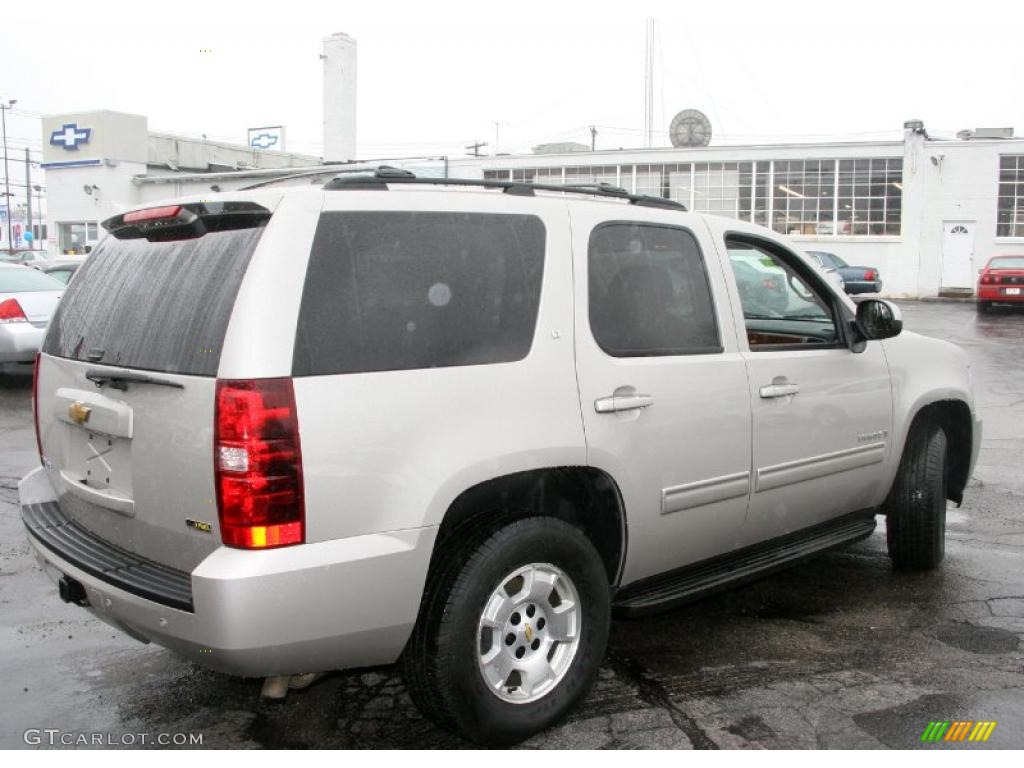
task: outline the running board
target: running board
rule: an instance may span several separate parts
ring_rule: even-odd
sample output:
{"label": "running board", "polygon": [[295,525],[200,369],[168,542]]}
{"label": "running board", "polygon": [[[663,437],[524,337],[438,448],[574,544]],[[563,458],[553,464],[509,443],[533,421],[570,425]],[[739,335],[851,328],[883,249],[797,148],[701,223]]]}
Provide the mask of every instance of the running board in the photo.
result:
{"label": "running board", "polygon": [[614,598],[613,609],[617,615],[635,616],[662,611],[765,576],[785,568],[805,558],[864,539],[872,534],[877,524],[873,511],[859,512],[733,552],[678,569],[674,571],[635,582],[619,590]]}

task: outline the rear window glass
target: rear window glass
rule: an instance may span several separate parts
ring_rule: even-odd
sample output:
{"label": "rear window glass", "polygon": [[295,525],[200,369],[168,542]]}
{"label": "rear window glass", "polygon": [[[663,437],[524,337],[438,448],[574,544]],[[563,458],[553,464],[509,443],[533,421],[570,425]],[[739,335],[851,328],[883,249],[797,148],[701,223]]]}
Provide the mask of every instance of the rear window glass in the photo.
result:
{"label": "rear window glass", "polygon": [[216,375],[228,321],[242,279],[262,231],[262,227],[208,233],[199,238],[166,242],[149,242],[144,239],[120,240],[107,236],[77,271],[73,282],[69,284],[49,328],[43,349],[46,353],[70,359],[149,370],[209,376]]}
{"label": "rear window glass", "polygon": [[506,214],[419,212],[327,212],[320,219],[306,276],[295,346],[293,375],[301,376],[485,364],[516,361],[527,356],[533,339],[539,303],[545,244],[545,227],[537,216]]}
{"label": "rear window glass", "polygon": [[1003,257],[993,258],[989,264],[989,268],[994,269],[1024,269],[1024,256],[1017,256],[1013,257]]}
{"label": "rear window glass", "polygon": [[64,289],[64,284],[49,276],[30,267],[14,267],[6,268],[0,267],[0,293],[51,291]]}

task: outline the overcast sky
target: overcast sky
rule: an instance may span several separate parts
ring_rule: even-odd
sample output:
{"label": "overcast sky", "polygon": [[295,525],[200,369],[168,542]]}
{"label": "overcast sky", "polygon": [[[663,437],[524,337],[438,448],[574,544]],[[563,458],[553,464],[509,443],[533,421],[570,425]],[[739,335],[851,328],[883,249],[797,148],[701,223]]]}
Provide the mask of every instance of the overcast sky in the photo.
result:
{"label": "overcast sky", "polygon": [[283,123],[287,130],[288,150],[319,154],[322,144],[321,39],[340,30],[358,40],[358,145],[361,158],[407,155],[465,154],[464,145],[476,140],[490,143],[486,151],[522,152],[543,141],[589,141],[588,125],[598,125],[598,148],[643,146],[645,16],[659,19],[655,72],[656,145],[668,145],[667,125],[676,110],[701,108],[711,118],[715,144],[899,137],[904,119],[922,118],[930,132],[951,136],[961,128],[1012,126],[1024,135],[1024,99],[1020,95],[1022,3],[916,4],[906,10],[897,2],[737,3],[500,3],[276,2],[72,2],[48,0],[5,4],[0,14],[0,98],[19,100],[7,123],[12,158],[41,147],[39,115],[102,108],[147,115],[150,128],[244,143],[247,127]]}

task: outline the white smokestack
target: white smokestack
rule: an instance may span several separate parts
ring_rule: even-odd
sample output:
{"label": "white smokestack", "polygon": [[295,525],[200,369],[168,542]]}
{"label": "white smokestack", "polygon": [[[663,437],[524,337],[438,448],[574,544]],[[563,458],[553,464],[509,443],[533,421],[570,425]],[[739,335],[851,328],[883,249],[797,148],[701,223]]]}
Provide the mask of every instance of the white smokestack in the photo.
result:
{"label": "white smokestack", "polygon": [[357,44],[353,38],[343,33],[336,33],[323,40],[323,116],[324,162],[356,160],[356,106]]}

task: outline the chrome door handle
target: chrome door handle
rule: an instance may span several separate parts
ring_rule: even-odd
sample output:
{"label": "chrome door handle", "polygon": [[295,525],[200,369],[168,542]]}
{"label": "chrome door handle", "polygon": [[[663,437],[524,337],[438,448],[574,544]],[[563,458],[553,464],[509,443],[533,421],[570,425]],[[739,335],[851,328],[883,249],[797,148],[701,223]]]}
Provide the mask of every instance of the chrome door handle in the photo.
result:
{"label": "chrome door handle", "polygon": [[759,389],[759,394],[761,398],[766,399],[783,397],[797,394],[799,391],[799,385],[786,383],[787,384],[776,384],[761,386]]}
{"label": "chrome door handle", "polygon": [[647,408],[653,404],[653,397],[648,395],[636,394],[630,394],[626,395],[615,395],[594,400],[595,410],[599,413],[606,413],[626,411]]}

